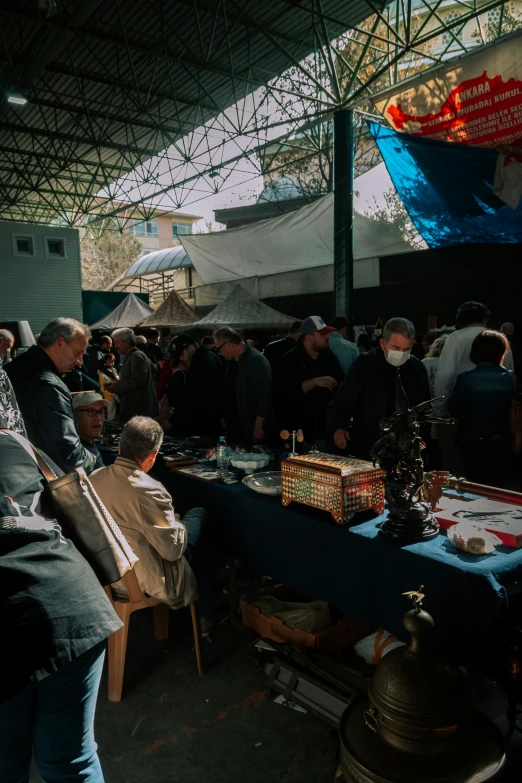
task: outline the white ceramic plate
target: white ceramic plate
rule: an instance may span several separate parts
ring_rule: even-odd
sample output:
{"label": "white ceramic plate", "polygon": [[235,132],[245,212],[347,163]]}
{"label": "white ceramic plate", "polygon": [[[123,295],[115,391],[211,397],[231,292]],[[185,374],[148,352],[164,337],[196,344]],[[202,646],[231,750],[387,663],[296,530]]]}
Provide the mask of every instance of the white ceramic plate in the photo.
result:
{"label": "white ceramic plate", "polygon": [[246,486],[255,491],[263,494],[274,495],[282,495],[281,480],[281,472],[266,472],[262,473],[248,475],[243,478],[242,481]]}

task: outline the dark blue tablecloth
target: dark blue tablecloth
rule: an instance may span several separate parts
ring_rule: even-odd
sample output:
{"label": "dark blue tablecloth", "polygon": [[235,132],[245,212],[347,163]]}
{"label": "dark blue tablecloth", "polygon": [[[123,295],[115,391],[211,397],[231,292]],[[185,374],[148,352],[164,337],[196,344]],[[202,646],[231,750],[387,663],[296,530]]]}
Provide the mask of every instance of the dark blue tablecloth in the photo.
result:
{"label": "dark blue tablecloth", "polygon": [[168,488],[181,512],[195,505],[204,505],[211,514],[227,553],[244,561],[261,572],[319,599],[327,601],[349,616],[386,629],[406,640],[401,618],[410,605],[402,593],[424,585],[426,596],[424,607],[433,615],[435,622],[434,642],[437,646],[467,643],[474,632],[485,627],[507,603],[509,594],[522,591],[522,551],[502,547],[490,555],[481,557],[461,553],[452,546],[443,533],[431,541],[400,547],[379,535],[380,516],[346,527],[336,526],[329,514],[294,503],[284,509],[279,499],[255,493],[240,483],[230,485],[210,484],[173,473],[160,464],[153,470]]}

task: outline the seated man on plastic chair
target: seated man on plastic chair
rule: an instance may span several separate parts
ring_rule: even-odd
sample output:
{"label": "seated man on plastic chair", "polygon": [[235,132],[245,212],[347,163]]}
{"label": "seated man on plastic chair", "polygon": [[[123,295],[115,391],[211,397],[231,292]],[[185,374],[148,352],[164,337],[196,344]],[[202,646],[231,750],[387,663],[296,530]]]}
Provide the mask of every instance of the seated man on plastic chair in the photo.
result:
{"label": "seated man on plastic chair", "polygon": [[[176,609],[186,606],[197,599],[199,582],[202,635],[207,636],[214,624],[212,592],[206,574],[198,565],[199,552],[207,521],[206,511],[202,508],[193,508],[182,519],[174,513],[171,496],[161,483],[147,475],[153,466],[163,439],[163,429],[153,419],[136,415],[124,426],[119,443],[119,455],[113,465],[96,470],[90,478],[97,492],[130,544],[139,559],[134,569],[142,592],[161,601]],[[116,594],[126,594],[125,588],[121,580],[112,587]],[[198,584],[191,567],[195,567],[198,577]]]}

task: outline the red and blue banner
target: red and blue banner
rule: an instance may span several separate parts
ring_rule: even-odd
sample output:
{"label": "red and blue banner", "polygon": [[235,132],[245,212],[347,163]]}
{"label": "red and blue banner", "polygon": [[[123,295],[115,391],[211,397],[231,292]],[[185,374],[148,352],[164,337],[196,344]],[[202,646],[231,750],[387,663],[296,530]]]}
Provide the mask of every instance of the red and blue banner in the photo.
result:
{"label": "red and blue banner", "polygon": [[381,94],[373,102],[393,129],[416,137],[496,150],[497,154],[494,189],[499,198],[515,209],[522,198],[522,34],[515,34],[462,57],[427,71]]}

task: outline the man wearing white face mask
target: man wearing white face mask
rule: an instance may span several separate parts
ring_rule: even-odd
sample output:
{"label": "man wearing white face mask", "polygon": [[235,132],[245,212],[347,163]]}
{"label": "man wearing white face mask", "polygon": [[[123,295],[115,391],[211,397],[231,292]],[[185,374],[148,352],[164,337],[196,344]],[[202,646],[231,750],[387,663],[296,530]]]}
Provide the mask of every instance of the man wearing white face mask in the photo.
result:
{"label": "man wearing white face mask", "polygon": [[421,361],[410,354],[415,338],[414,325],[406,318],[392,318],[386,324],[378,347],[358,357],[350,369],[330,406],[328,418],[328,430],[338,448],[359,457],[368,459],[373,445],[382,434],[379,429],[380,421],[395,411],[397,379],[398,372],[411,407],[431,398],[427,372]]}

